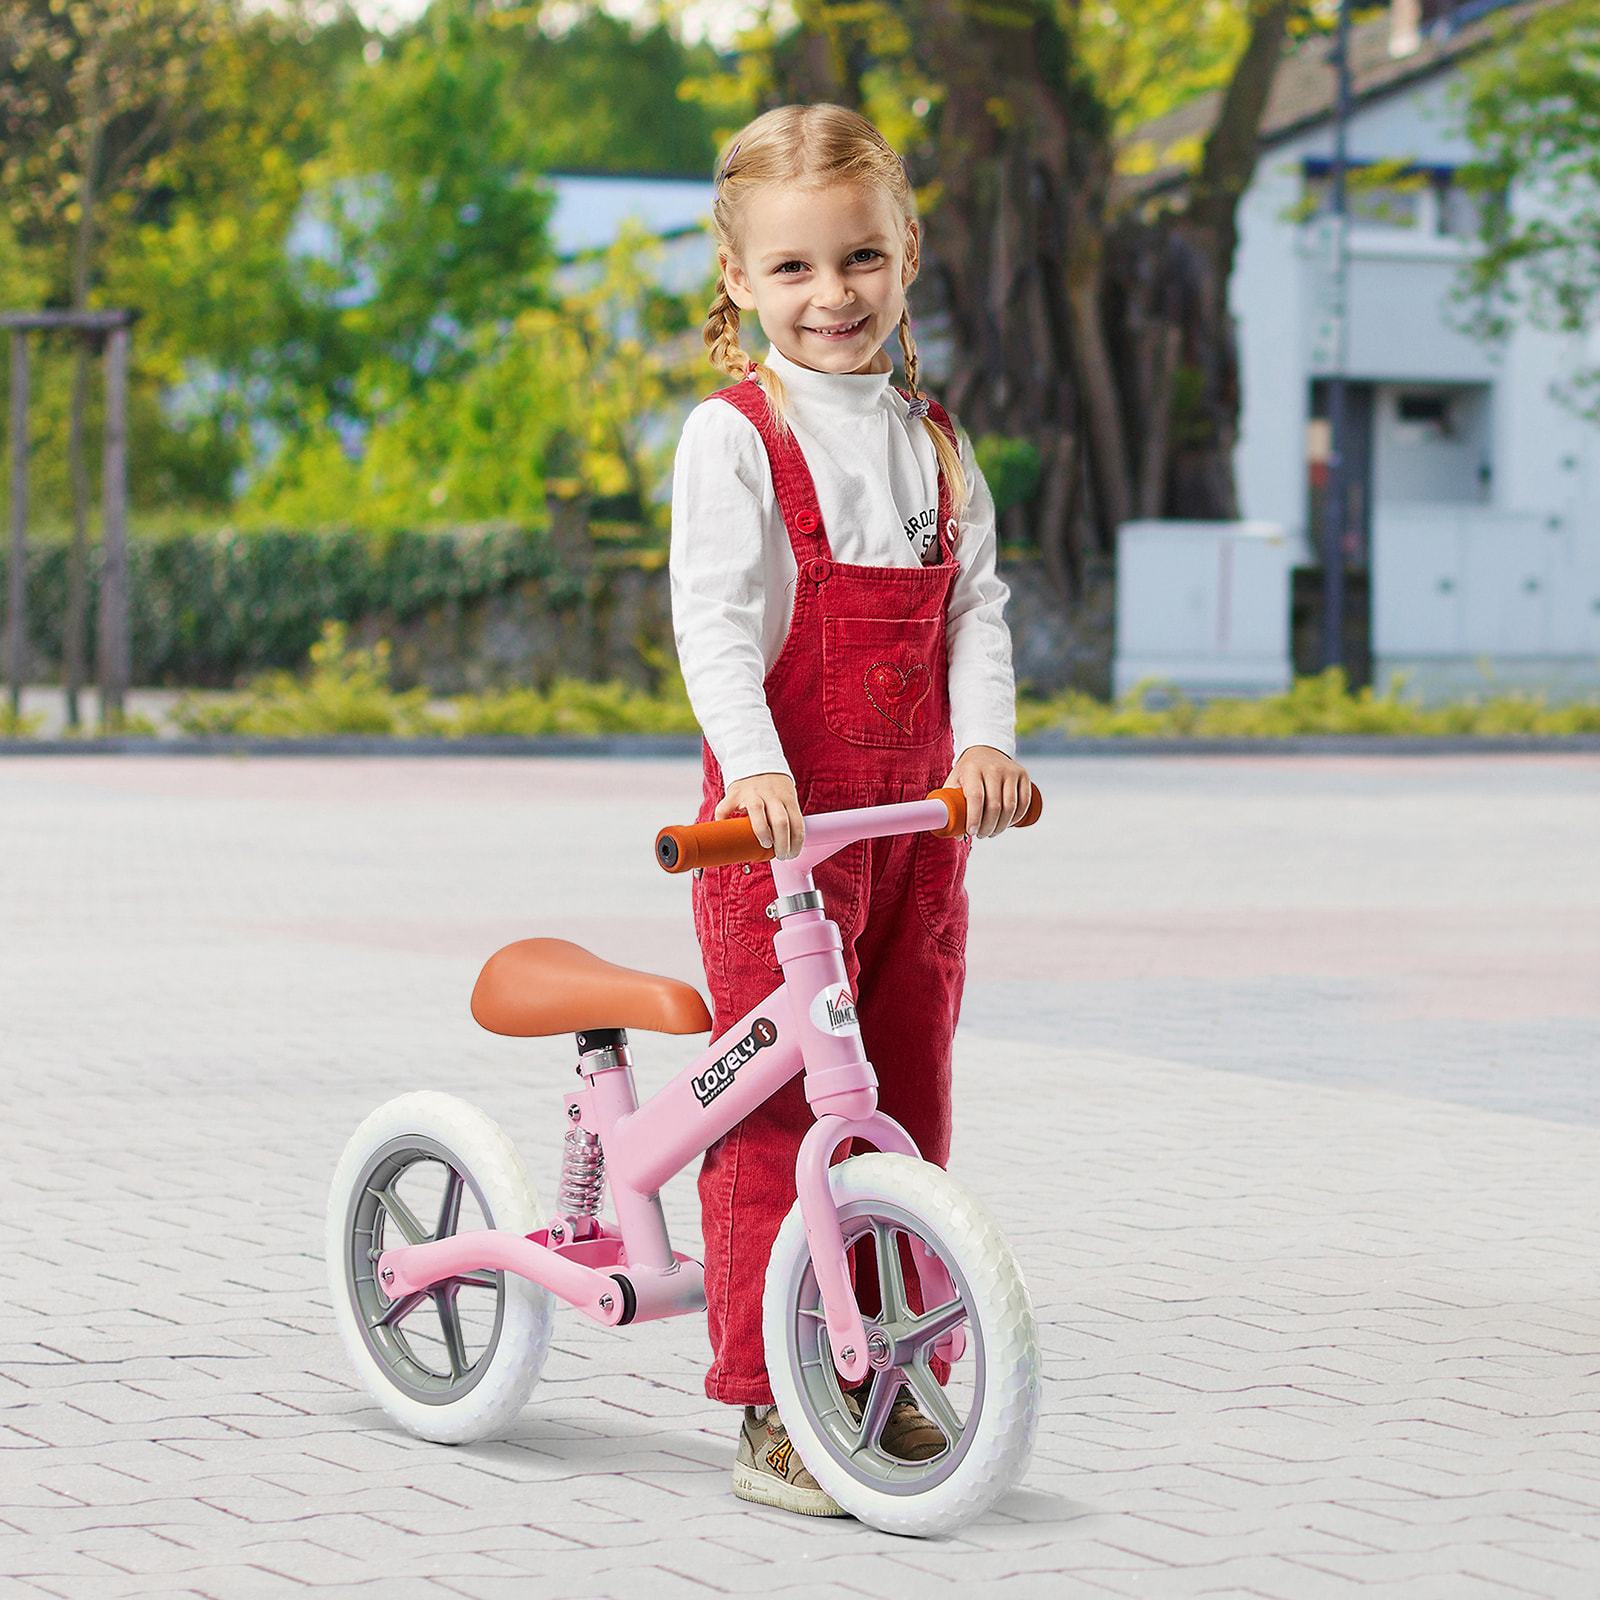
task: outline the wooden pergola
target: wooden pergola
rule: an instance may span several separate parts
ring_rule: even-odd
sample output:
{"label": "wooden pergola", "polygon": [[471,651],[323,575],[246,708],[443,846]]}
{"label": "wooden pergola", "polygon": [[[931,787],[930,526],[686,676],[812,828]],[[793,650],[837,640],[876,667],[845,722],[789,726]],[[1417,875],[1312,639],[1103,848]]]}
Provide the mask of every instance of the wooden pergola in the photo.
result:
{"label": "wooden pergola", "polygon": [[5,630],[6,664],[13,710],[19,710],[27,666],[26,547],[28,479],[29,333],[67,330],[104,343],[106,393],[102,482],[103,545],[98,616],[98,658],[102,725],[123,714],[130,675],[129,588],[127,546],[127,387],[130,328],[138,313],[126,310],[0,312],[0,327],[10,331],[10,552]]}

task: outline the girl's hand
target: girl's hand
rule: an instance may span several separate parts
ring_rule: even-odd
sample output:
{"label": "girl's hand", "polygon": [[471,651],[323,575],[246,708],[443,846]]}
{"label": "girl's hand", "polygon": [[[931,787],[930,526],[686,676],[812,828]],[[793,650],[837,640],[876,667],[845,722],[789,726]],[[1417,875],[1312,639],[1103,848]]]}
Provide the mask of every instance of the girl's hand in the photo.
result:
{"label": "girl's hand", "polygon": [[781,773],[762,773],[735,780],[727,785],[724,796],[715,809],[714,820],[722,820],[732,815],[747,814],[762,848],[772,848],[778,858],[788,860],[798,855],[804,840],[804,821],[793,779]]}
{"label": "girl's hand", "polygon": [[961,754],[946,782],[946,787],[960,787],[966,796],[967,834],[978,837],[990,837],[1006,829],[1028,807],[1032,792],[1028,773],[1019,763],[991,746],[972,746]]}

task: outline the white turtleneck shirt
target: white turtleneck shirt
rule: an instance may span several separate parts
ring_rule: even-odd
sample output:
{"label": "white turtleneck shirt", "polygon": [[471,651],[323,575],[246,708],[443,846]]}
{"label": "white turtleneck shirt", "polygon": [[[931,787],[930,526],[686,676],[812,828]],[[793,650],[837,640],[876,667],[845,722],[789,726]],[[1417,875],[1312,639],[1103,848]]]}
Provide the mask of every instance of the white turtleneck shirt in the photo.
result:
{"label": "white turtleneck shirt", "polygon": [[[675,640],[691,704],[726,782],[763,772],[791,773],[766,702],[763,680],[782,649],[792,613],[798,569],[778,505],[765,447],[755,426],[726,401],[707,400],[689,415],[676,454],[673,483],[670,573]],[[833,560],[852,565],[912,567],[938,556],[934,535],[938,498],[937,460],[931,439],[885,374],[835,375],[800,367],[774,349],[766,360],[787,391],[789,423],[810,470]],[[1015,754],[1015,694],[1009,634],[1002,617],[1009,590],[997,575],[994,505],[963,434],[960,455],[972,492],[960,522],[955,554],[960,566],[946,609],[949,695],[956,755],[978,744]]]}

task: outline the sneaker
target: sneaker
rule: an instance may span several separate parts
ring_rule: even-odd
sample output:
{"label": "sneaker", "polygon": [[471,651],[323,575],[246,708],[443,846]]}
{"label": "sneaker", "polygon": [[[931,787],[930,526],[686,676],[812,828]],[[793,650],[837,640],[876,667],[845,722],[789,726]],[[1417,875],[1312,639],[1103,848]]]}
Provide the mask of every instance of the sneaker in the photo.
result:
{"label": "sneaker", "polygon": [[745,1408],[733,1478],[734,1494],[748,1501],[810,1516],[844,1516],[849,1515],[816,1481],[796,1452],[775,1407],[767,1409],[762,1416],[753,1406]]}
{"label": "sneaker", "polygon": [[[929,1460],[947,1449],[948,1441],[940,1428],[922,1413],[908,1386],[902,1384],[883,1429],[880,1442],[885,1453],[899,1460],[914,1462]],[[863,1384],[849,1394],[858,1407],[864,1406],[867,1395],[867,1385]]]}

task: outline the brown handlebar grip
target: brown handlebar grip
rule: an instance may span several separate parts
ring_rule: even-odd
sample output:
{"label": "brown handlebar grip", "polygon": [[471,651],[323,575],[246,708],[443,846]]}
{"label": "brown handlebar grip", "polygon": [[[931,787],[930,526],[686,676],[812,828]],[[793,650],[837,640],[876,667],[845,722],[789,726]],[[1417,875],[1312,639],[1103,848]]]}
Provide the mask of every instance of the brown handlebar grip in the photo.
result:
{"label": "brown handlebar grip", "polygon": [[[945,827],[933,831],[935,837],[947,838],[957,837],[966,831],[966,807],[964,791],[959,788],[942,788],[931,792],[927,798],[942,800],[946,805],[949,819]],[[1025,827],[1033,825],[1042,813],[1042,796],[1036,783],[1032,788],[1029,804],[1022,815],[1015,819],[1012,826]]]}
{"label": "brown handlebar grip", "polygon": [[671,826],[661,830],[656,839],[655,851],[658,862],[668,873],[682,873],[693,869],[747,862],[763,862],[773,859],[774,849],[760,845],[749,818],[741,816],[707,823]]}

